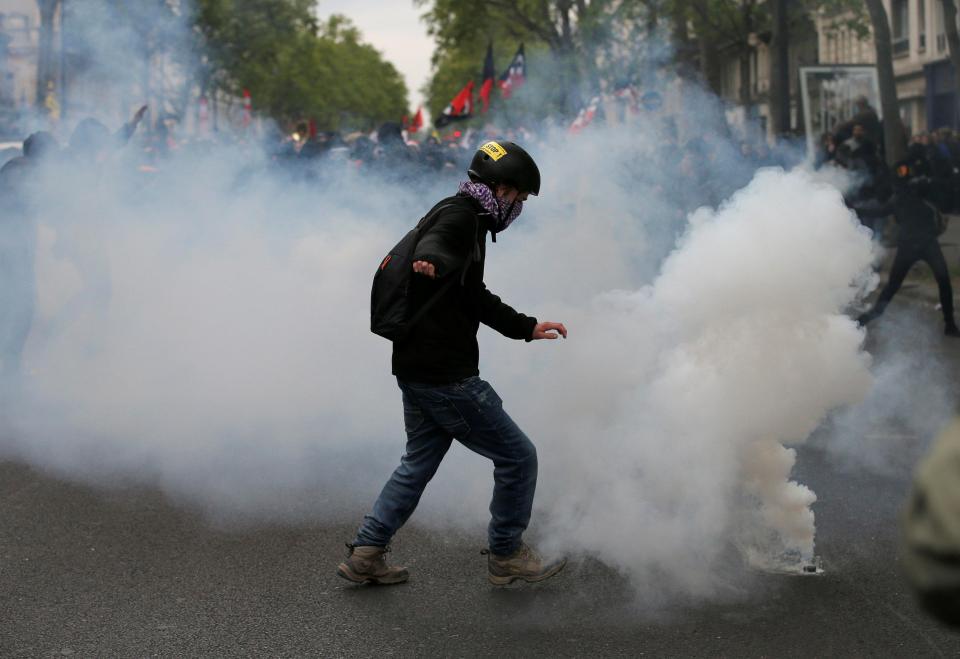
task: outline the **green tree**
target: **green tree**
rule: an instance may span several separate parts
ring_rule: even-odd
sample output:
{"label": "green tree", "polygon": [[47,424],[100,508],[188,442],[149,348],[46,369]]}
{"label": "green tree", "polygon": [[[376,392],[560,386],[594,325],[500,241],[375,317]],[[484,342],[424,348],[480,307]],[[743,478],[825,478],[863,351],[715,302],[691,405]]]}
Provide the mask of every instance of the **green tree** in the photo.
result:
{"label": "green tree", "polygon": [[360,33],[344,16],[334,16],[326,23],[321,25],[317,37],[301,35],[296,43],[281,52],[277,70],[265,92],[275,116],[287,118],[312,117],[323,127],[332,129],[349,128],[369,128],[386,120],[398,120],[407,110],[407,90],[404,81],[393,65],[385,61],[376,49],[361,41]]}
{"label": "green tree", "polygon": [[315,0],[198,0],[194,21],[201,61],[201,93],[216,90],[238,97],[244,88],[249,90],[258,109],[281,121],[312,117],[324,128],[367,128],[385,120],[398,120],[407,110],[407,90],[402,77],[373,47],[362,42],[360,32],[343,16],[333,16],[325,23],[318,23],[314,13]]}
{"label": "green tree", "polygon": [[[414,0],[417,5],[428,9],[424,16],[431,34],[438,44],[433,59],[434,75],[426,90],[431,111],[437,114],[468,79],[476,78],[483,60],[487,42],[492,39],[498,44],[510,43],[511,50],[519,41],[526,44],[531,65],[536,63],[550,93],[546,103],[541,103],[541,108],[571,115],[579,111],[584,96],[592,92],[598,83],[596,66],[599,58],[596,46],[604,42],[604,34],[638,4],[638,0],[490,0],[481,3],[470,0]],[[514,53],[500,50],[503,67]]]}
{"label": "green tree", "polygon": [[317,24],[313,12],[315,0],[197,0],[193,22],[199,38],[198,46],[201,60],[200,83],[203,94],[209,89],[220,90],[232,95],[239,95],[243,88],[260,91],[277,71],[277,65],[286,50],[305,36],[316,36]]}

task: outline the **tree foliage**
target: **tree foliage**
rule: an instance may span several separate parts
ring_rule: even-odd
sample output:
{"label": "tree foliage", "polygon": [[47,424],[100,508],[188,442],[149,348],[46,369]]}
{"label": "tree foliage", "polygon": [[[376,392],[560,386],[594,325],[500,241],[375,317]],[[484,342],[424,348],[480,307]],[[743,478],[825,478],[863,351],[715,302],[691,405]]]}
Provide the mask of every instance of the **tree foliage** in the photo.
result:
{"label": "tree foliage", "polygon": [[414,0],[419,6],[427,8],[424,17],[437,44],[433,60],[434,75],[426,90],[429,108],[437,114],[467,80],[478,77],[488,41],[495,42],[498,72],[506,67],[520,41],[526,45],[531,68],[536,65],[544,81],[549,80],[546,102],[540,101],[541,109],[573,114],[579,109],[583,99],[598,83],[596,65],[598,59],[596,45],[605,42],[601,37],[638,0],[489,0],[482,2],[467,0]]}
{"label": "tree foliage", "polygon": [[[489,38],[497,44],[498,67],[512,54],[499,44],[524,41],[530,49],[531,81],[540,75],[547,89],[540,99],[540,112],[574,114],[594,92],[624,83],[647,84],[657,68],[669,64],[683,75],[698,75],[719,92],[721,50],[737,54],[743,79],[748,80],[753,37],[770,33],[772,26],[769,2],[762,0],[505,0],[413,0],[428,11],[423,15],[437,43],[433,61],[433,76],[425,90],[431,111],[437,114],[468,79],[476,79]],[[791,26],[808,25],[810,12],[820,11],[843,18],[836,21],[862,35],[869,33],[869,20],[862,0],[801,0],[788,3]],[[741,103],[750,103],[750,88],[745,83],[738,92]]]}
{"label": "tree foliage", "polygon": [[219,90],[238,97],[244,89],[249,90],[258,109],[280,120],[289,120],[307,117],[314,118],[322,128],[367,128],[386,120],[398,120],[407,110],[407,90],[401,75],[375,48],[364,43],[358,30],[346,17],[334,16],[324,23],[318,22],[314,14],[315,0],[198,0],[193,20],[200,43],[201,65],[200,83],[203,90]]}

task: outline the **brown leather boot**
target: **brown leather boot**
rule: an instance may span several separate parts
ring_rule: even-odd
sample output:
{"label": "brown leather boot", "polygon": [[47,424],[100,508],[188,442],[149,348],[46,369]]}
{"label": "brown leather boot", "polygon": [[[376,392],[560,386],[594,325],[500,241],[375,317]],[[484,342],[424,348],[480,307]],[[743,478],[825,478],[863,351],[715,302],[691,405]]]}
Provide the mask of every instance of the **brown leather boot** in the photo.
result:
{"label": "brown leather boot", "polygon": [[495,585],[506,585],[517,579],[522,579],[528,582],[538,582],[553,576],[562,570],[566,563],[566,558],[560,558],[547,562],[532,548],[524,543],[511,555],[498,555],[484,550],[488,555],[488,580]]}
{"label": "brown leather boot", "polygon": [[338,575],[354,583],[395,584],[407,581],[409,576],[408,570],[404,568],[387,566],[385,559],[385,554],[390,551],[389,547],[371,546],[355,546],[346,544],[350,551],[347,559],[337,567]]}

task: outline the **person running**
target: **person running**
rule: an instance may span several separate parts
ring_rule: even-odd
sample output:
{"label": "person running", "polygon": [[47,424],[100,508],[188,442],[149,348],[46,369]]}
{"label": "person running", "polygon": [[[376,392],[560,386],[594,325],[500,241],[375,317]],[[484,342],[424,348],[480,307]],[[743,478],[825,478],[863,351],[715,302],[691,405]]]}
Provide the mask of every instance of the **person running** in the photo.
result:
{"label": "person running", "polygon": [[873,307],[857,319],[860,324],[865,325],[881,315],[899,289],[912,266],[919,261],[924,261],[931,267],[939,289],[939,295],[945,326],[945,336],[960,337],[960,332],[954,318],[953,295],[949,271],[937,237],[941,232],[941,215],[937,208],[923,198],[926,177],[915,176],[911,163],[905,160],[894,164],[894,194],[886,203],[875,207],[857,209],[858,214],[864,217],[879,217],[893,215],[898,226],[897,249],[888,280]]}
{"label": "person running", "polygon": [[[408,580],[408,569],[386,565],[385,557],[390,540],[410,517],[454,439],[494,463],[494,486],[488,531],[488,581],[501,586],[516,580],[541,581],[561,571],[566,559],[546,561],[521,538],[530,520],[537,477],[537,453],[533,444],[504,410],[501,399],[491,385],[479,377],[477,332],[481,322],[509,338],[527,341],[568,337],[563,323],[543,322],[514,310],[486,288],[483,281],[487,233],[495,237],[517,219],[528,196],[540,193],[540,172],[532,157],[518,145],[505,141],[483,143],[474,155],[468,171],[469,180],[461,183],[457,194],[437,203],[435,220],[417,244],[411,266],[415,276],[409,293],[411,318],[429,299],[431,306],[404,339],[393,343],[392,368],[402,394],[407,443],[405,453],[349,546],[349,556],[336,570],[340,576],[355,583],[394,584]],[[451,286],[445,286],[451,276],[460,279]]]}

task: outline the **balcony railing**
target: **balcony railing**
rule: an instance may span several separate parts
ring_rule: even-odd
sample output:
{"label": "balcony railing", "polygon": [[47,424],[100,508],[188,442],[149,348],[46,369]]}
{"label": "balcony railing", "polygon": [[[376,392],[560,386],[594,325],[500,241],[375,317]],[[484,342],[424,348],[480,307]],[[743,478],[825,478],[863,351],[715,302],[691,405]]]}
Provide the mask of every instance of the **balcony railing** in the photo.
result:
{"label": "balcony railing", "polygon": [[903,37],[905,38],[894,39],[892,43],[892,53],[894,57],[903,56],[909,54],[910,45],[910,41],[908,37]]}

